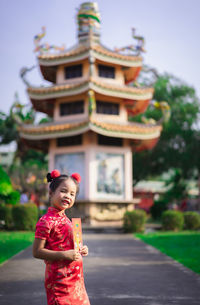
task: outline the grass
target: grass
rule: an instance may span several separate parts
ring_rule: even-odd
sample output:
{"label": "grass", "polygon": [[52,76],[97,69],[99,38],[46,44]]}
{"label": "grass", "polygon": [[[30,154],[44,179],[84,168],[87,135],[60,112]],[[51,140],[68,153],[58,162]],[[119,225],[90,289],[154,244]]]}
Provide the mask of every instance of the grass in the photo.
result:
{"label": "grass", "polygon": [[185,231],[181,232],[164,232],[144,234],[135,234],[135,236],[139,238],[145,242],[145,243],[149,244],[158,249],[162,252],[171,257],[185,266],[200,274],[200,232],[192,231]]}
{"label": "grass", "polygon": [[34,237],[34,232],[22,231],[12,231],[8,232],[4,231],[0,231],[0,264],[7,260],[20,251],[32,244]]}

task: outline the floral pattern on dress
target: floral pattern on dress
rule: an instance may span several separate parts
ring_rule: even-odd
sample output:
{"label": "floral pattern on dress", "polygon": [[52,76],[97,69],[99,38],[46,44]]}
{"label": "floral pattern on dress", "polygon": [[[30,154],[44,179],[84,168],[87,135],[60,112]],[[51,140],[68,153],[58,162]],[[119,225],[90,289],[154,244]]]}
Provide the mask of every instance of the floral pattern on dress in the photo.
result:
{"label": "floral pattern on dress", "polygon": [[[78,261],[74,261],[72,262],[68,260],[56,261],[51,262],[49,261],[45,261],[46,265],[45,276],[45,285],[48,305],[90,305],[90,304],[85,287],[83,275],[83,269],[82,258]],[[67,217],[63,211],[60,211],[53,207],[50,207],[45,215],[41,217],[36,226],[35,238],[38,238],[46,240],[45,248],[57,251],[64,251],[74,249],[73,234],[71,221]]]}

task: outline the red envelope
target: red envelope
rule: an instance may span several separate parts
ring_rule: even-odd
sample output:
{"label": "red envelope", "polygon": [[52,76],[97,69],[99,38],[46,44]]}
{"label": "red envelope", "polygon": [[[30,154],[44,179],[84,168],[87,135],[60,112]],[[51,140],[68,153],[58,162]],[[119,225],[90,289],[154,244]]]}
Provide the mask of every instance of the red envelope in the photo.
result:
{"label": "red envelope", "polygon": [[82,233],[81,218],[72,218],[73,234],[74,244],[74,248],[80,250],[80,249],[83,245],[82,237]]}

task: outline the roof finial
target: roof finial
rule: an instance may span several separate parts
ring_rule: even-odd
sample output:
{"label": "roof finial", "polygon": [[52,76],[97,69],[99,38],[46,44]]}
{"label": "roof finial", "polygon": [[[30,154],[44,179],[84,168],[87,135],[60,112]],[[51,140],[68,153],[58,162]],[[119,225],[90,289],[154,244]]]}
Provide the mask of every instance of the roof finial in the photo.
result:
{"label": "roof finial", "polygon": [[82,4],[81,3],[80,9],[79,9],[77,14],[78,30],[78,34],[79,42],[91,41],[91,40],[95,42],[99,42],[100,34],[100,16],[98,8],[98,4],[94,2],[86,2]]}

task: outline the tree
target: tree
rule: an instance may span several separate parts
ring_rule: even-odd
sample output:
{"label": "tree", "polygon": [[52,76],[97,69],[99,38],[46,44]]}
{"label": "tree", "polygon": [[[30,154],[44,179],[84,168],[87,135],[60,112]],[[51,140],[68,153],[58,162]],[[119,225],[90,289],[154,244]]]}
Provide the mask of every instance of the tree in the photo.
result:
{"label": "tree", "polygon": [[[30,150],[22,141],[19,135],[18,126],[25,124],[34,124],[36,117],[36,113],[34,109],[33,109],[31,105],[24,105],[20,103],[19,98],[16,92],[14,102],[11,107],[8,115],[0,111],[0,145],[7,144],[12,143],[10,142],[16,141],[17,145],[17,148],[14,159],[14,164],[17,159],[19,159],[19,162],[23,162],[28,159],[36,160],[44,162],[45,154],[32,149]],[[39,124],[44,123],[49,123],[52,119],[47,116],[43,118],[39,121]]]}
{"label": "tree", "polygon": [[[37,194],[40,198],[45,196],[46,190],[44,178],[46,174],[47,170],[47,163],[46,154],[40,151],[35,150],[25,146],[22,142],[18,130],[18,126],[22,124],[33,124],[36,117],[36,113],[32,107],[28,105],[22,105],[19,101],[18,95],[15,93],[15,100],[10,110],[8,115],[2,112],[0,114],[0,144],[8,144],[13,141],[16,141],[17,145],[17,149],[15,155],[13,163],[8,170],[9,175],[14,186],[14,187],[22,192],[27,191],[27,192]],[[42,122],[48,122],[49,118],[42,118]]]}
{"label": "tree", "polygon": [[18,127],[18,125],[25,124],[30,124],[34,123],[36,113],[35,112],[32,107],[26,105],[22,105],[19,101],[18,95],[16,92],[14,102],[11,107],[8,115],[2,112],[0,114],[0,145],[4,144],[8,144],[14,141],[16,141],[17,145],[17,149],[15,155],[14,160],[21,157],[27,150],[27,148],[23,145],[19,136]]}
{"label": "tree", "polygon": [[[169,121],[164,124],[162,133],[159,141],[156,147],[151,151],[146,151],[134,154],[133,158],[134,178],[134,182],[151,177],[157,176],[171,169],[176,168],[181,169],[182,174],[182,178],[186,179],[195,176],[195,174],[199,176],[200,170],[199,162],[200,144],[199,138],[200,134],[198,129],[198,117],[200,109],[199,101],[195,93],[195,90],[173,76],[167,74],[158,77],[154,86],[155,90],[154,99],[157,101],[165,101],[171,106],[171,117]],[[148,118],[154,118],[157,122],[160,118],[161,114],[151,106],[144,115]],[[142,116],[140,115],[136,118],[139,122]]]}
{"label": "tree", "polygon": [[15,122],[11,115],[6,115],[5,113],[1,112],[0,113],[0,144],[8,144],[17,139],[18,132],[17,131]]}
{"label": "tree", "polygon": [[20,196],[19,192],[14,190],[9,177],[5,171],[3,170],[1,166],[0,167],[0,204],[4,203],[13,204],[17,203],[19,200]]}
{"label": "tree", "polygon": [[168,188],[168,189],[162,196],[162,200],[165,202],[171,202],[175,201],[177,203],[184,197],[188,194],[186,194],[187,185],[186,181],[183,179],[181,170],[179,169],[173,169],[175,170],[171,171],[169,178],[165,181],[166,185]]}

